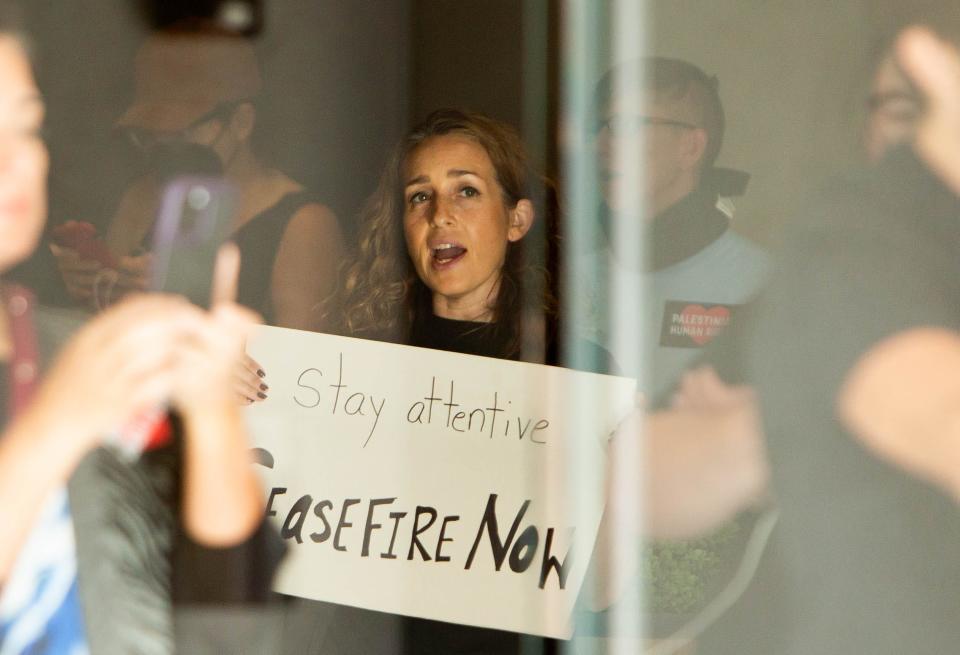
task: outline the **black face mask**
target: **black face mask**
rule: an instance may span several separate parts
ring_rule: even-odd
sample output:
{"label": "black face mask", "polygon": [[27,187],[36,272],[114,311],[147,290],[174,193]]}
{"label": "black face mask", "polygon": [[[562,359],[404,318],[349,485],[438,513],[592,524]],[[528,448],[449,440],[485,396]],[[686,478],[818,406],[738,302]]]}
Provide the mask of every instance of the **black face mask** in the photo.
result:
{"label": "black face mask", "polygon": [[146,171],[155,174],[162,183],[179,176],[219,176],[223,174],[223,166],[219,157],[213,149],[207,146],[189,142],[172,142],[170,143],[158,143],[150,150],[144,153],[146,160]]}

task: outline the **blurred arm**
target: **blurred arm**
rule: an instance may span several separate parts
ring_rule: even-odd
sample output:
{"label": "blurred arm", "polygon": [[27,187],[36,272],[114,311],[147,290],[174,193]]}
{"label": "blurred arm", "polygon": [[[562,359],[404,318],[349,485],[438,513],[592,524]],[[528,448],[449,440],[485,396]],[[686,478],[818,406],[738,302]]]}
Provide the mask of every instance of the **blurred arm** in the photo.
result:
{"label": "blurred arm", "polygon": [[960,335],[942,328],[914,328],[885,339],[862,355],[851,370],[838,396],[837,411],[842,421],[858,440],[887,461],[918,477],[941,487],[960,501]]}
{"label": "blurred arm", "polygon": [[767,489],[769,473],[756,400],[750,394],[738,402],[707,409],[679,408],[657,412],[649,416],[646,424],[647,444],[646,463],[646,528],[649,536],[658,539],[684,539],[711,531],[760,499]]}

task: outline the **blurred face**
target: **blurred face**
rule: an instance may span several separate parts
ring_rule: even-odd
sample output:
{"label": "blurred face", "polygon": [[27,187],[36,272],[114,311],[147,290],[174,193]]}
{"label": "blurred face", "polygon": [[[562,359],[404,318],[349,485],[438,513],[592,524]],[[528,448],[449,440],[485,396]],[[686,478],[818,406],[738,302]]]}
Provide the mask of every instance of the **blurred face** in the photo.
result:
{"label": "blurred face", "polygon": [[456,135],[446,135],[427,139],[407,159],[404,174],[404,233],[409,256],[420,279],[433,293],[433,310],[439,316],[464,320],[490,320],[490,310],[496,299],[508,244],[523,237],[532,221],[532,208],[529,201],[521,200],[515,208],[507,207],[492,163],[484,148],[470,138]]}
{"label": "blurred face", "polygon": [[865,148],[869,159],[874,162],[878,162],[889,148],[912,139],[920,112],[920,103],[906,77],[901,71],[892,55],[887,55],[881,64],[874,77],[869,100],[869,115],[865,137]]}
{"label": "blurred face", "polygon": [[40,133],[44,117],[44,106],[34,81],[29,62],[20,44],[12,37],[2,36],[0,40],[0,270],[6,270],[29,256],[36,245],[46,216],[46,178],[48,166],[48,154]]}
{"label": "blurred face", "polygon": [[[694,112],[681,100],[668,97],[649,97],[615,97],[605,111],[596,142],[602,194],[608,207],[617,211],[638,213],[645,208],[651,217],[662,211],[694,189],[699,180],[699,169],[706,138],[705,131],[698,127]],[[644,170],[643,185],[637,185],[635,175],[631,175],[629,169],[640,170]]]}

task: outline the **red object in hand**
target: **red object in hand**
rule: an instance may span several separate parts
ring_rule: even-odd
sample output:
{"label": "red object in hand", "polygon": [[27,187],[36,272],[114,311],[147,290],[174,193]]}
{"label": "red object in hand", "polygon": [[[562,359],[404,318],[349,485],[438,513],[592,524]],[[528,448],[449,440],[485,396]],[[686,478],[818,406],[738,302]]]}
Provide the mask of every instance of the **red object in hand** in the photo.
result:
{"label": "red object in hand", "polygon": [[97,231],[95,226],[88,222],[76,221],[71,220],[55,228],[52,232],[53,238],[57,245],[76,251],[81,258],[98,261],[101,265],[111,268],[117,268],[117,261],[103,240],[97,236]]}
{"label": "red object in hand", "polygon": [[113,437],[110,443],[129,459],[133,460],[140,456],[143,452],[157,449],[165,446],[171,441],[173,432],[171,420],[166,409],[162,407],[157,407],[151,410],[144,411],[130,419]]}
{"label": "red object in hand", "polygon": [[171,422],[169,416],[164,416],[163,418],[154,422],[148,435],[144,448],[145,451],[153,450],[167,445],[171,440],[173,431]]}

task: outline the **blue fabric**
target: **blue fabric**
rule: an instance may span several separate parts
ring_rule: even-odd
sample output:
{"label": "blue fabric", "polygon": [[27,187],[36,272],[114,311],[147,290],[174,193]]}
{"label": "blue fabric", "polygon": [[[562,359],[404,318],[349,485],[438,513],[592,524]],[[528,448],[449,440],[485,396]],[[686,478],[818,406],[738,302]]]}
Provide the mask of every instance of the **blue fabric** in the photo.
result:
{"label": "blue fabric", "polygon": [[[652,399],[661,398],[676,385],[679,378],[701,355],[700,349],[674,347],[661,343],[661,330],[665,314],[671,301],[739,306],[752,301],[764,285],[770,264],[768,254],[748,240],[728,229],[723,235],[701,251],[685,260],[663,269],[652,272],[630,270],[617,265],[615,257],[607,250],[589,254],[584,261],[584,269],[593,275],[580,285],[586,298],[588,317],[584,335],[610,351],[615,361],[624,367],[623,375],[638,377],[642,390]],[[638,337],[631,343],[638,347],[648,370],[643,371],[630,367],[629,362],[637,361],[637,357],[621,352],[622,346],[616,343],[607,325],[618,289],[626,298],[633,299],[640,308],[640,319],[633,329]]]}
{"label": "blue fabric", "polygon": [[0,598],[0,655],[87,655],[88,651],[78,590],[76,555],[73,527],[65,490],[61,488],[51,497],[23,548]]}

